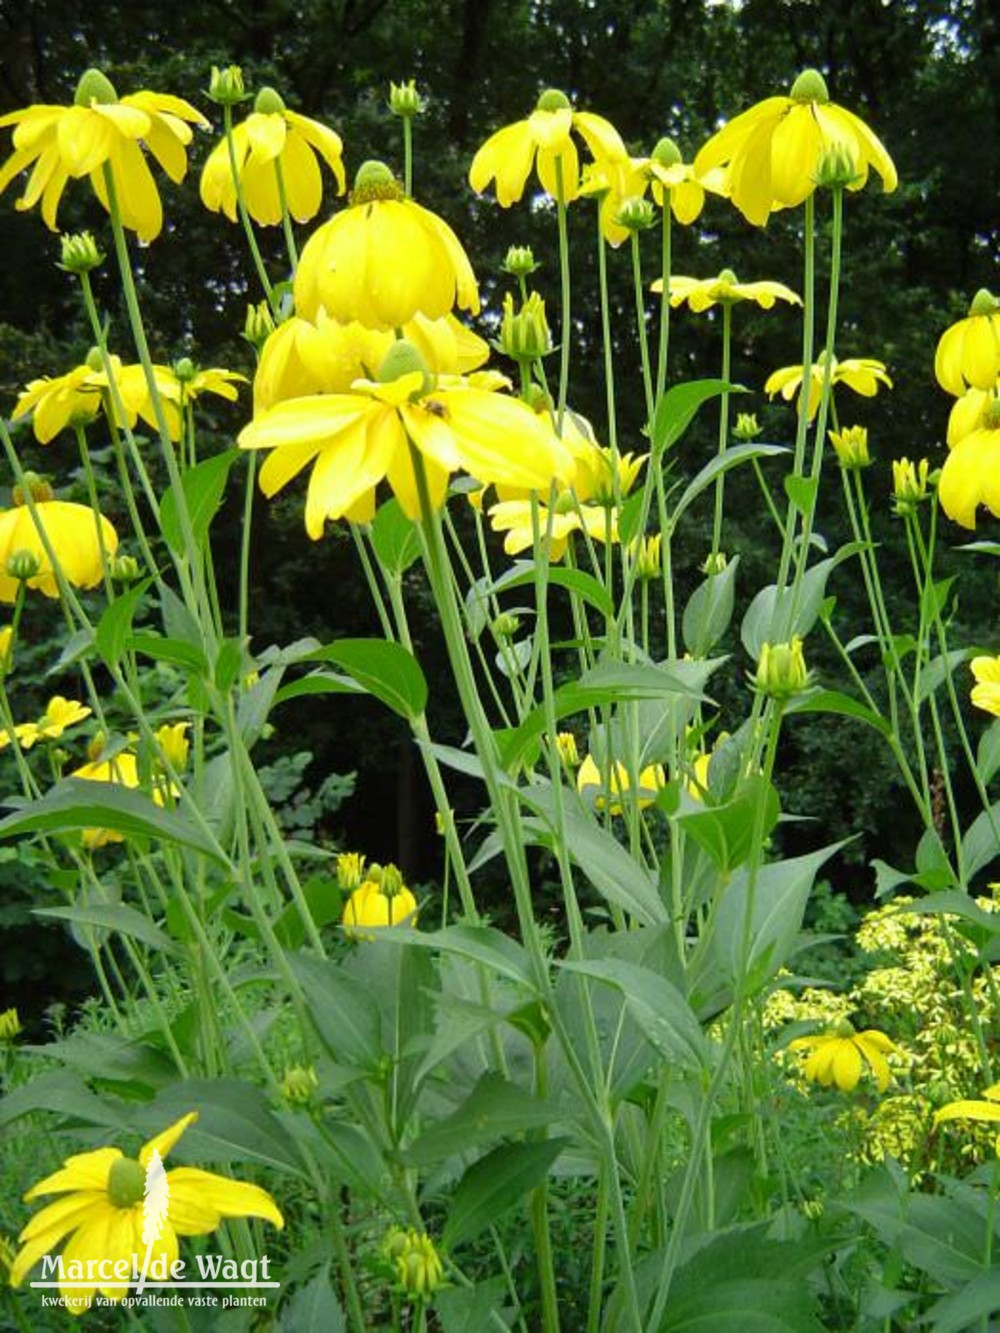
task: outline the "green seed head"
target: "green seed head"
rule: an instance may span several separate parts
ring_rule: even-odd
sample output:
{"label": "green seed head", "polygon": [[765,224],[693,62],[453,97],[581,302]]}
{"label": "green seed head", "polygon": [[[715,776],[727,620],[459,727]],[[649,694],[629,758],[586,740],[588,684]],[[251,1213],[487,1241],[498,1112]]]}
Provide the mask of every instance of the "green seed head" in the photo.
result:
{"label": "green seed head", "polygon": [[144,1194],[146,1171],[138,1160],[122,1156],[115,1160],[110,1169],[107,1186],[107,1193],[110,1201],[116,1208],[128,1209],[142,1201]]}
{"label": "green seed head", "polygon": [[807,103],[812,102],[825,104],[830,101],[828,89],[824,78],[819,71],[809,68],[799,74],[792,86],[790,96],[793,101],[800,103]]}
{"label": "green seed head", "polygon": [[282,114],[285,110],[285,103],[275,89],[265,85],[258,93],[254,104],[254,111],[263,114]]}
{"label": "green seed head", "polygon": [[80,77],[74,97],[74,103],[79,106],[88,107],[94,103],[108,105],[118,103],[118,98],[115,88],[104,73],[95,68],[90,68]]}
{"label": "green seed head", "polygon": [[554,111],[570,107],[571,103],[566,94],[560,90],[554,89],[547,89],[540,95],[535,108],[544,111]]}
{"label": "green seed head", "polygon": [[357,205],[379,200],[402,200],[406,195],[387,165],[377,160],[366,160],[358,169],[350,199],[351,203]]}

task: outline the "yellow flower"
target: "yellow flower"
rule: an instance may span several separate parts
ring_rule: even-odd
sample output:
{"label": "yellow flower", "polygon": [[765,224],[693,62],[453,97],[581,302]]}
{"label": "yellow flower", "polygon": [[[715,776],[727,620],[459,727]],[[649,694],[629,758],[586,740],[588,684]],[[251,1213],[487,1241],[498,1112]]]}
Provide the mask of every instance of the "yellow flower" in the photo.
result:
{"label": "yellow flower", "polygon": [[345,907],[342,922],[348,935],[355,938],[373,938],[360,929],[380,928],[402,924],[415,925],[417,905],[415,897],[403,882],[399,870],[390,864],[384,867],[374,865],[367,868],[365,880],[353,891]]}
{"label": "yellow flower", "polygon": [[253,421],[239,436],[239,447],[272,449],[260,472],[260,487],[270,498],[307,465],[313,463],[305,510],[306,530],[313,539],[321,537],[325,520],[371,513],[376,485],[386,477],[409,518],[421,517],[421,500],[410,452],[411,443],[423,459],[431,504],[439,508],[444,502],[449,475],[460,468],[481,481],[546,490],[553,478],[568,473],[572,462],[550,427],[519,400],[444,377],[436,386],[415,346],[402,340],[394,344],[383,362],[377,381],[358,379],[349,393],[312,395],[280,402]]}
{"label": "yellow flower", "polygon": [[60,432],[70,426],[86,425],[96,417],[102,405],[100,386],[94,382],[94,368],[85,363],[58,377],[43,377],[32,380],[18,398],[13,413],[14,421],[33,413],[32,427],[38,441],[46,445]]}
{"label": "yellow flower", "polygon": [[14,632],[11,624],[0,628],[0,677],[10,672],[13,667],[13,638]]}
{"label": "yellow flower", "polygon": [[[723,269],[717,278],[700,280],[683,276],[671,276],[669,282],[671,307],[677,307],[686,301],[693,312],[703,312],[717,303],[729,305],[746,300],[755,301],[762,309],[771,309],[777,299],[794,304],[801,304],[801,300],[790,288],[778,282],[765,280],[748,283],[740,283],[731,269]],[[652,283],[652,290],[662,293],[662,278]]]}
{"label": "yellow flower", "polygon": [[[101,544],[98,539],[96,526],[100,524],[105,554],[109,557],[117,550],[118,536],[110,522],[87,507],[79,504],[52,499],[34,501],[34,510],[66,580],[76,588],[92,588],[102,580],[103,572]],[[45,596],[56,598],[59,594],[57,579],[38,530],[27,506],[19,505],[0,513],[0,602],[15,602],[19,580],[7,570],[11,557],[26,551],[34,558],[38,568],[26,581],[28,588],[38,588]]]}
{"label": "yellow flower", "polygon": [[322,158],[333,172],[341,195],[345,190],[345,176],[342,159],[343,146],[340,137],[326,126],[286,108],[278,92],[266,87],[257,96],[252,114],[232,130],[232,150],[235,163],[235,178],[228,140],[224,139],[213,150],[203,168],[200,184],[201,201],[212,211],[223,211],[231,221],[237,222],[237,180],[241,188],[247,212],[261,225],[279,225],[282,217],[281,192],[283,188],[289,214],[299,222],[307,222],[318,213],[322,200],[322,178],[317,158]]}
{"label": "yellow flower", "polygon": [[294,283],[295,308],[301,317],[315,321],[321,306],[330,317],[346,324],[355,320],[371,328],[398,329],[420,313],[434,320],[449,314],[456,305],[475,314],[479,311],[478,287],[469,259],[454,232],[440,217],[405,196],[387,167],[379,162],[367,162],[358,170],[350,206],[319,227],[303,247]]}
{"label": "yellow flower", "polygon": [[804,1077],[825,1087],[834,1084],[843,1091],[852,1091],[857,1085],[866,1064],[874,1076],[879,1092],[885,1092],[891,1080],[891,1073],[885,1055],[898,1049],[884,1033],[874,1029],[856,1032],[850,1022],[844,1019],[826,1033],[798,1038],[789,1043],[789,1050],[809,1052],[803,1068]]}
{"label": "yellow flower", "polygon": [[[939,1108],[935,1113],[934,1120],[936,1125],[948,1120],[967,1119],[992,1123],[1000,1122],[1000,1082],[984,1090],[983,1097],[988,1100],[969,1099],[951,1102]],[[1000,1156],[1000,1137],[998,1137],[996,1149]]]}
{"label": "yellow flower", "polygon": [[[118,751],[106,758],[99,753],[87,763],[72,772],[69,776],[80,780],[119,784],[131,789],[137,789],[141,786],[137,755],[126,749]],[[90,828],[83,831],[83,845],[92,850],[115,842],[125,841],[123,835],[115,830],[103,828]],[[164,791],[165,784],[153,784],[151,796],[155,804],[162,807],[166,802]],[[177,795],[176,789],[172,789],[172,794]]]}
{"label": "yellow flower", "polygon": [[175,723],[162,725],[155,732],[156,741],[168,762],[175,771],[182,771],[187,766],[190,744],[186,734],[191,724],[185,721]]}
{"label": "yellow flower", "polygon": [[540,97],[536,108],[527,119],[502,128],[491,136],[475,154],[469,173],[470,186],[480,194],[495,180],[497,201],[504,208],[520,200],[533,165],[537,167],[538,177],[543,189],[555,199],[560,191],[566,204],[577,198],[580,191],[580,170],[578,152],[572,136],[574,130],[582,137],[594,158],[621,162],[629,156],[618,133],[607,120],[593,113],[574,111],[567,97],[557,90],[547,90]]}
{"label": "yellow flower", "polygon": [[950,326],[940,338],[935,355],[935,374],[942,388],[956,396],[962,396],[969,387],[985,391],[993,390],[1000,375],[1000,302],[987,289],[981,289],[974,297],[967,317]]}
{"label": "yellow flower", "polygon": [[[124,1299],[134,1272],[141,1272],[146,1252],[143,1202],[147,1171],[154,1153],[160,1158],[167,1156],[187,1127],[198,1119],[197,1112],[190,1112],[142,1146],[136,1158],[126,1157],[118,1147],[106,1147],[68,1157],[61,1168],[32,1187],[25,1196],[26,1202],[51,1193],[62,1196],[36,1213],[20,1234],[21,1247],[9,1274],[12,1287],[20,1284],[39,1260],[62,1244],[61,1290],[71,1314],[80,1314],[91,1306],[96,1291],[113,1302]],[[166,1209],[159,1237],[153,1243],[152,1260],[165,1276],[178,1257],[178,1236],[209,1235],[228,1217],[255,1217],[265,1219],[281,1230],[284,1220],[272,1196],[257,1186],[192,1167],[180,1167],[166,1172]]]}
{"label": "yellow flower", "polygon": [[[829,368],[830,388],[842,383],[861,396],[872,397],[877,393],[879,383],[891,388],[892,383],[882,362],[872,358],[851,358],[840,361],[833,357]],[[790,401],[801,388],[803,380],[803,366],[788,366],[773,372],[765,382],[765,390],[772,399],[779,391],[784,401]],[[811,368],[809,381],[808,417],[812,421],[819,406],[826,367],[824,356],[822,352]]]}
{"label": "yellow flower", "polygon": [[971,660],[971,669],[976,682],[970,694],[972,705],[1000,718],[1000,657],[979,656]]}
{"label": "yellow flower", "polygon": [[575,735],[571,732],[559,731],[556,735],[556,747],[559,757],[563,764],[570,768],[576,768],[580,762],[576,739]]}
{"label": "yellow flower", "polygon": [[916,463],[905,457],[892,462],[893,480],[894,512],[900,515],[911,513],[928,495],[929,473],[929,461],[925,458]]}
{"label": "yellow flower", "polygon": [[1000,423],[995,405],[987,409],[986,424],[965,435],[950,449],[942,467],[938,488],[941,505],[948,517],[969,529],[975,529],[977,508],[982,504],[995,516],[1000,516]]}
{"label": "yellow flower", "polygon": [[123,226],[137,233],[140,240],[153,241],[162,228],[162,208],[156,185],[140,146],[142,142],[173,182],[180,182],[187,169],[186,148],[192,137],[191,125],[208,126],[204,117],[185,100],[144,90],[119,99],[110,81],[99,71],[90,69],[80,78],[73,106],[37,105],[0,116],[0,127],[14,125],[13,154],[0,170],[0,192],[21,172],[33,167],[24,193],[17,203],[18,209],[29,209],[41,200],[42,217],[49,228],[57,231],[56,214],[67,180],[88,176],[100,203],[109,211],[105,166],[109,169]]}
{"label": "yellow flower", "polygon": [[[68,700],[62,696],[57,695],[49,700],[43,716],[39,721],[17,725],[14,729],[17,740],[23,749],[29,749],[41,739],[57,739],[62,736],[65,729],[76,724],[91,715],[92,710],[77,701]],[[10,740],[9,733],[6,729],[0,733],[0,748],[7,746]]]}
{"label": "yellow flower", "polygon": [[[595,761],[591,754],[584,758],[577,775],[578,792],[598,810],[608,809],[613,816],[623,814],[623,797],[632,791],[627,767],[617,760],[613,762],[607,775],[609,782],[605,786],[605,774]],[[643,809],[653,804],[660,789],[666,785],[666,773],[660,763],[646,766],[639,774],[637,799],[639,808]]]}
{"label": "yellow flower", "polygon": [[947,447],[952,448],[973,431],[987,426],[989,414],[996,400],[994,391],[972,388],[956,399],[950,411],[947,432]]}
{"label": "yellow flower", "polygon": [[695,158],[694,167],[699,176],[720,167],[725,169],[728,192],[734,204],[753,225],[765,225],[772,211],[799,205],[812,194],[826,163],[833,157],[848,167],[847,189],[859,190],[866,184],[871,167],[878,173],[887,192],[895,189],[898,180],[894,164],[879,139],[856,115],[830,101],[824,78],[816,71],[808,69],[797,77],[789,96],[770,97],[731,120],[707,142]]}
{"label": "yellow flower", "polygon": [[805,663],[802,638],[796,634],[790,642],[764,642],[761,648],[755,676],[751,679],[753,685],[760,693],[778,700],[785,700],[807,688],[812,676]]}

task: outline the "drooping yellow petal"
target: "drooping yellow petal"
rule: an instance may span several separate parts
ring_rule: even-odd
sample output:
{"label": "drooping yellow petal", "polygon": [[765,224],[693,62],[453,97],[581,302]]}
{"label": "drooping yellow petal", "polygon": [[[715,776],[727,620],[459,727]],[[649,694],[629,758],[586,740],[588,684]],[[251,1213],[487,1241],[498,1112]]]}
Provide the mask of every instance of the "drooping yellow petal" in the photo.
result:
{"label": "drooping yellow petal", "polygon": [[[273,1198],[260,1187],[246,1182],[234,1181],[197,1168],[180,1167],[167,1172],[167,1180],[171,1198],[181,1203],[196,1201],[203,1207],[213,1209],[221,1217],[258,1217],[270,1222],[278,1229],[283,1229],[284,1219]],[[172,1218],[176,1230],[182,1230]]]}
{"label": "drooping yellow petal", "polygon": [[469,174],[470,188],[481,194],[495,178],[497,202],[505,208],[520,200],[535,157],[537,143],[526,120],[501,128],[482,145],[473,158]]}

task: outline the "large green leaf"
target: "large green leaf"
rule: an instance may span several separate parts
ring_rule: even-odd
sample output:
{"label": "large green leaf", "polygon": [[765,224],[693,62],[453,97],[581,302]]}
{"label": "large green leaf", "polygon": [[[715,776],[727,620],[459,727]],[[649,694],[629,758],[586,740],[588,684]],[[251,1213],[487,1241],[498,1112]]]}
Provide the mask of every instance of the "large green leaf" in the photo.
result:
{"label": "large green leaf", "polygon": [[[750,856],[754,847],[755,835],[767,839],[778,821],[780,808],[777,792],[760,774],[743,780],[734,796],[723,804],[690,809],[675,814],[673,818],[712,858],[719,870],[728,873],[743,864]],[[757,813],[763,803],[763,814]]]}
{"label": "large green leaf", "polygon": [[375,515],[371,528],[371,538],[374,549],[380,563],[389,574],[399,577],[419,558],[421,548],[419,530],[415,522],[407,517],[396,499],[392,498],[381,505]]}
{"label": "large green leaf", "polygon": [[279,1333],[344,1333],[346,1326],[344,1314],[331,1281],[330,1270],[331,1265],[327,1263],[307,1283],[296,1290],[287,1306],[282,1306],[277,1327]]}
{"label": "large green leaf", "polygon": [[142,793],[119,784],[68,778],[60,782],[41,798],[24,804],[0,822],[0,839],[36,832],[69,832],[92,828],[112,829],[128,838],[145,837],[189,848],[224,863],[225,858],[215,841],[178,810],[163,809]]}
{"label": "large green leaf", "polygon": [[743,388],[720,379],[699,379],[673,386],[660,399],[656,406],[650,430],[654,457],[669,449],[680,440],[700,408],[705,402],[726,392],[742,392]]}
{"label": "large green leaf", "polygon": [[449,1201],[447,1218],[442,1235],[442,1243],[446,1250],[472,1239],[490,1226],[529,1191],[544,1181],[553,1163],[567,1143],[566,1139],[554,1138],[499,1146],[468,1168]]}
{"label": "large green leaf", "polygon": [[741,629],[742,642],[751,658],[756,661],[765,642],[789,642],[794,635],[805,637],[813,627],[820,613],[826,593],[826,584],[830,575],[838,565],[861,550],[860,543],[851,543],[841,548],[833,555],[806,570],[796,596],[792,585],[781,589],[772,584],[759,590],[745,613]]}
{"label": "large green leaf", "polygon": [[344,638],[329,645],[315,655],[339,666],[360,685],[403,718],[411,720],[424,712],[429,691],[424,675],[414,656],[400,644],[378,639],[358,639]]}
{"label": "large green leaf", "polygon": [[325,1047],[334,1061],[341,1066],[373,1072],[377,1069],[382,1056],[381,1022],[378,1008],[362,986],[345,975],[344,969],[336,960],[319,958],[300,951],[286,956],[304,992],[310,1016]]}
{"label": "large green leaf", "polygon": [[175,946],[172,940],[145,914],[125,904],[124,903],[63,906],[33,909],[34,915],[65,920],[78,924],[97,926],[105,930],[116,931],[165,953],[173,952]]}
{"label": "large green leaf", "polygon": [[784,446],[759,443],[731,446],[724,454],[716,456],[699,471],[683,492],[673,510],[670,522],[675,529],[681,516],[700,495],[714,484],[717,478],[733,468],[753,459],[788,453]]}
{"label": "large green leaf", "polygon": [[[602,583],[584,571],[552,565],[545,576],[548,583],[566,589],[592,606],[608,619],[616,612],[613,601]],[[513,567],[500,576],[490,585],[489,590],[495,594],[510,588],[535,585],[536,577],[535,564],[528,561],[516,561]]]}
{"label": "large green leaf", "polygon": [[733,613],[735,598],[735,578],[739,564],[739,556],[735,556],[722,571],[710,575],[695,588],[684,609],[682,620],[682,636],[687,651],[695,658],[705,658],[727,630]]}
{"label": "large green leaf", "polygon": [[486,1073],[478,1081],[465,1101],[449,1116],[428,1127],[401,1155],[408,1165],[425,1165],[481,1147],[486,1143],[548,1125],[555,1115],[552,1107],[519,1086],[494,1073]]}
{"label": "large green leaf", "polygon": [[186,470],[181,478],[181,497],[172,484],[162,498],[160,505],[160,522],[164,537],[174,551],[183,552],[184,546],[180,507],[182,502],[187,512],[195,542],[199,548],[204,545],[211,523],[221,504],[230,468],[240,455],[236,449],[206,459]]}
{"label": "large green leaf", "polygon": [[129,644],[133,619],[152,581],[147,578],[119,596],[105,608],[97,625],[94,641],[98,651],[107,666],[115,669]]}

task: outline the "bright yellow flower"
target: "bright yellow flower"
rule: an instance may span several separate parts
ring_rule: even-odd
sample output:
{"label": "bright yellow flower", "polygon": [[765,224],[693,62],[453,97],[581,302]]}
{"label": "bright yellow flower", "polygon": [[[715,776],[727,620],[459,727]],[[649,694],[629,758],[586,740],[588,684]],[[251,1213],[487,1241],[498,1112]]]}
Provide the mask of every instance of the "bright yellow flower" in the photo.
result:
{"label": "bright yellow flower", "polygon": [[444,503],[450,473],[461,469],[485,483],[500,483],[547,491],[552,479],[567,474],[573,463],[550,427],[519,400],[444,376],[435,387],[416,348],[401,339],[391,348],[380,369],[380,380],[358,379],[349,393],[317,395],[282,401],[254,420],[239,436],[239,447],[272,449],[260,472],[260,487],[270,498],[310,463],[314,464],[307,494],[305,516],[306,530],[314,540],[322,535],[325,520],[371,512],[376,485],[386,478],[409,518],[421,517],[420,494],[410,455],[411,443],[419,452],[425,469],[431,503],[438,508]]}
{"label": "bright yellow flower", "polygon": [[[113,1302],[124,1299],[134,1271],[141,1272],[146,1253],[143,1200],[147,1169],[155,1152],[160,1158],[167,1156],[187,1127],[198,1119],[197,1112],[190,1112],[142,1146],[136,1158],[126,1157],[118,1147],[106,1147],[68,1157],[61,1168],[27,1191],[26,1202],[51,1193],[63,1196],[36,1213],[20,1234],[21,1249],[14,1260],[9,1283],[18,1287],[39,1260],[62,1244],[62,1280],[68,1283],[78,1280],[89,1285],[61,1287],[68,1310],[76,1316],[91,1307],[96,1291]],[[281,1230],[285,1222],[273,1198],[260,1187],[192,1167],[180,1167],[166,1172],[166,1211],[159,1236],[152,1246],[152,1261],[167,1272],[179,1255],[178,1237],[209,1235],[228,1217],[255,1217],[265,1219]]]}
{"label": "bright yellow flower", "polygon": [[[984,1090],[983,1097],[988,1100],[971,1099],[954,1101],[939,1108],[934,1114],[935,1125],[954,1119],[969,1119],[991,1123],[1000,1122],[1000,1082]],[[1000,1155],[1000,1137],[998,1137],[996,1147],[998,1155]]]}
{"label": "bright yellow flower", "polygon": [[223,139],[210,154],[201,175],[200,192],[203,203],[212,211],[223,211],[232,222],[238,221],[236,180],[240,183],[247,212],[261,225],[278,225],[282,219],[281,191],[283,187],[288,211],[298,222],[307,222],[317,214],[322,202],[322,178],[317,158],[321,158],[333,172],[341,195],[345,189],[342,140],[336,133],[320,123],[288,109],[275,89],[263,88],[256,98],[253,114],[232,129],[232,149],[235,160],[235,179],[228,140]]}
{"label": "bright yellow flower", "polygon": [[940,474],[938,491],[942,508],[948,517],[969,529],[975,529],[977,508],[984,506],[995,516],[1000,516],[1000,424],[986,425],[963,436],[949,451]]}
{"label": "bright yellow flower", "polygon": [[1000,302],[987,290],[981,289],[973,299],[967,317],[950,326],[940,338],[935,355],[935,374],[943,389],[956,396],[962,396],[969,387],[985,391],[994,390],[1000,371]]}
{"label": "bright yellow flower", "polygon": [[87,424],[95,418],[102,405],[100,386],[94,383],[94,368],[85,363],[58,377],[43,377],[32,380],[18,398],[13,413],[14,421],[33,413],[32,425],[35,436],[40,443],[46,444],[67,427]]}
{"label": "bright yellow flower", "polygon": [[[700,280],[679,275],[669,277],[671,307],[678,307],[686,301],[693,312],[702,312],[717,304],[731,305],[746,300],[755,301],[762,309],[771,309],[778,299],[793,304],[801,304],[801,300],[790,288],[778,282],[764,280],[748,283],[740,283],[731,269],[723,269],[717,278]],[[662,278],[652,283],[652,290],[662,293]]]}
{"label": "bright yellow flower", "polygon": [[155,738],[166,759],[175,771],[182,771],[186,766],[188,761],[190,746],[186,733],[190,728],[190,722],[182,721],[171,724],[163,724],[155,731]]}
{"label": "bright yellow flower", "polygon": [[[100,754],[84,765],[72,772],[69,776],[80,780],[119,784],[131,789],[137,789],[141,786],[137,755],[128,749],[117,751],[105,759]],[[123,835],[115,830],[100,828],[90,828],[83,831],[83,843],[85,847],[93,849],[105,846],[110,843],[124,841]],[[166,802],[164,791],[165,784],[153,784],[151,797],[155,804],[162,807]],[[174,788],[172,794],[178,794]]]}
{"label": "bright yellow flower", "polygon": [[905,457],[892,462],[894,507],[894,513],[901,515],[913,512],[916,506],[927,498],[929,481],[929,461],[925,458],[915,462]]}
{"label": "bright yellow flower", "polygon": [[0,677],[10,672],[13,667],[13,628],[10,624],[0,628]]}
{"label": "bright yellow flower", "polygon": [[966,436],[988,424],[988,415],[996,399],[994,391],[972,388],[956,399],[950,411],[947,432],[947,447],[952,448]]}
{"label": "bright yellow flower", "polygon": [[805,1078],[827,1088],[834,1084],[843,1091],[852,1091],[857,1085],[866,1064],[874,1076],[879,1092],[885,1092],[891,1080],[891,1074],[886,1055],[899,1049],[884,1033],[874,1029],[856,1032],[850,1022],[844,1019],[826,1033],[797,1038],[789,1043],[789,1050],[809,1052],[802,1071]]}
{"label": "bright yellow flower", "polygon": [[342,920],[347,934],[355,938],[374,938],[365,933],[368,929],[415,923],[417,906],[415,897],[402,881],[401,875],[396,867],[391,865],[384,867],[373,866],[368,868],[365,879],[352,893],[345,907]]}
{"label": "bright yellow flower", "polygon": [[593,113],[574,111],[567,97],[557,90],[548,90],[542,94],[535,109],[528,118],[500,129],[479,148],[470,167],[469,179],[472,189],[481,194],[495,180],[497,202],[506,208],[520,199],[533,166],[537,166],[538,177],[543,189],[555,199],[560,191],[557,164],[561,165],[561,187],[563,202],[570,203],[580,194],[580,166],[573,130],[581,136],[594,158],[620,161],[628,159],[627,150],[617,131],[607,120]]}
{"label": "bright yellow flower", "polygon": [[[357,378],[370,378],[394,344],[395,334],[391,331],[368,328],[356,322],[345,325],[331,319],[321,309],[315,324],[296,315],[277,327],[264,344],[254,383],[254,407],[257,414],[285,399],[323,393],[346,393]],[[417,348],[432,374],[467,374],[488,360],[490,346],[450,314],[434,321],[418,314],[403,327],[403,337]]]}
{"label": "bright yellow flower", "polygon": [[[831,388],[842,383],[861,396],[872,397],[877,393],[879,383],[891,388],[892,382],[883,363],[873,358],[851,358],[839,361],[834,357],[829,371]],[[784,400],[790,401],[801,388],[803,380],[803,369],[801,365],[781,368],[770,375],[764,386],[770,398],[779,392]],[[811,421],[814,417],[821,399],[825,368],[823,352],[811,369],[809,389],[808,416]]]}
{"label": "bright yellow flower", "polygon": [[[556,563],[564,558],[571,533],[586,531],[592,539],[618,541],[617,522],[603,507],[580,503],[571,489],[560,491],[551,510],[542,500],[537,503],[537,518],[541,545],[548,543],[548,559]],[[533,546],[535,539],[531,500],[514,499],[497,502],[487,511],[493,531],[505,532],[504,549],[508,555],[516,555]]]}
{"label": "bright yellow flower", "polygon": [[976,682],[970,694],[972,705],[1000,718],[1000,657],[979,656],[971,660],[971,669]]}
{"label": "bright yellow flower", "polygon": [[[102,553],[96,530],[99,522],[103,539],[104,552],[109,558],[117,550],[118,535],[109,521],[84,505],[52,499],[34,501],[35,512],[66,580],[76,588],[93,588],[103,577]],[[19,581],[8,572],[8,563],[13,555],[23,552],[31,553],[37,563],[37,570],[26,581],[28,587],[38,589],[46,596],[55,598],[59,595],[57,579],[30,510],[23,504],[0,513],[0,603],[15,601]]]}
{"label": "bright yellow flower", "polygon": [[840,466],[847,471],[867,468],[871,462],[868,449],[868,435],[866,427],[856,425],[839,431],[830,430],[828,433]]}
{"label": "bright yellow flower", "polygon": [[[627,767],[617,760],[610,765],[609,784],[605,787],[605,774],[590,754],[584,758],[577,775],[577,787],[581,795],[599,810],[609,809],[612,815],[621,815],[623,811],[622,797],[632,791]],[[637,799],[639,808],[645,808],[652,804],[661,788],[666,785],[666,774],[662,765],[655,764],[646,766],[639,774]]]}
{"label": "bright yellow flower", "polygon": [[387,167],[378,162],[367,162],[358,170],[350,206],[320,226],[304,246],[294,281],[295,310],[303,319],[316,320],[320,308],[341,324],[356,321],[370,328],[399,329],[420,312],[432,320],[448,315],[456,305],[475,314],[479,311],[478,287],[469,259],[454,232],[440,217],[405,196]]}
{"label": "bright yellow flower", "polygon": [[[21,748],[29,749],[41,739],[59,739],[65,730],[91,715],[92,709],[74,700],[68,700],[62,696],[57,695],[50,699],[41,720],[15,726],[14,731]],[[10,739],[9,732],[5,729],[0,735],[0,749],[9,744]]]}
{"label": "bright yellow flower", "polygon": [[37,105],[0,116],[0,127],[14,125],[13,154],[0,170],[0,192],[21,172],[34,167],[17,208],[27,210],[40,201],[43,219],[49,228],[57,231],[56,214],[67,180],[89,176],[93,190],[107,211],[109,206],[104,167],[110,170],[123,227],[136,232],[140,240],[153,241],[162,228],[162,208],[157,188],[139,143],[143,143],[172,181],[179,182],[187,170],[186,148],[192,137],[191,125],[208,126],[204,117],[185,100],[144,90],[119,99],[112,85],[101,72],[91,69],[81,77],[73,106]]}
{"label": "bright yellow flower", "polygon": [[849,168],[847,188],[859,191],[866,183],[871,167],[881,176],[886,192],[896,189],[897,172],[882,143],[857,116],[830,101],[824,78],[815,70],[806,70],[796,80],[790,95],[768,98],[731,120],[707,142],[695,158],[694,167],[699,176],[720,167],[725,169],[728,192],[734,204],[753,225],[765,225],[772,211],[799,205],[813,193],[826,164],[832,157]]}

